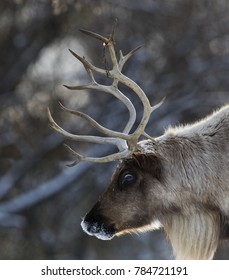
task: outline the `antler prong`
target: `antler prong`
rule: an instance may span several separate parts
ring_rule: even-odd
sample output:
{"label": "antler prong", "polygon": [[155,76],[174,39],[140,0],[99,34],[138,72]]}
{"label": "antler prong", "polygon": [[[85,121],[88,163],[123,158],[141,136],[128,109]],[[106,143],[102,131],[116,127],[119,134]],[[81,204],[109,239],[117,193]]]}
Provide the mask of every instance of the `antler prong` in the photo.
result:
{"label": "antler prong", "polygon": [[[62,128],[56,123],[52,117],[52,116],[50,111],[48,107],[48,116],[50,124],[50,127],[66,137],[67,138],[75,141],[88,142],[100,144],[111,144],[117,146],[118,149],[123,151],[124,150],[126,149],[127,145],[126,146],[126,141],[120,138],[110,137],[105,137],[86,135],[78,135],[70,133]],[[127,135],[123,136],[122,134],[123,137],[130,137]],[[116,132],[112,131],[112,133],[119,133],[117,132]],[[105,127],[104,130],[106,130]]]}
{"label": "antler prong", "polygon": [[69,146],[65,144],[64,145],[76,158],[76,160],[66,166],[72,167],[81,162],[90,162],[105,163],[122,159],[130,157],[131,153],[129,150],[126,150],[116,153],[106,156],[102,157],[88,157],[81,155],[75,151]]}
{"label": "antler prong", "polygon": [[121,71],[123,67],[126,62],[139,50],[144,46],[142,45],[140,46],[139,46],[132,50],[124,56],[121,50],[120,52],[120,56],[119,65]]}
{"label": "antler prong", "polygon": [[88,69],[89,69],[98,73],[106,76],[107,75],[107,71],[103,69],[96,67],[86,60],[85,58],[78,55],[73,51],[70,49],[69,48],[70,53],[78,60],[83,64],[84,68],[88,71]]}
{"label": "antler prong", "polygon": [[110,34],[110,39],[114,41],[115,34],[117,26],[117,19],[115,19],[113,25],[112,26],[112,30]]}
{"label": "antler prong", "polygon": [[88,115],[80,111],[73,110],[66,108],[60,101],[59,104],[61,108],[61,109],[69,113],[77,116],[85,120],[95,128],[99,131],[111,137],[121,138],[122,139],[127,140],[131,137],[129,135],[111,130],[104,127],[97,122]]}
{"label": "antler prong", "polygon": [[167,97],[163,97],[163,98],[160,102],[155,105],[151,107],[151,113],[160,107],[164,102],[166,98]]}
{"label": "antler prong", "polygon": [[67,164],[68,167],[72,167],[76,165],[77,164],[82,161],[83,158],[84,157],[72,149],[69,145],[65,144],[64,145],[66,149],[67,147],[68,151],[69,151],[73,154],[76,159],[76,160],[69,164]]}
{"label": "antler prong", "polygon": [[95,89],[94,86],[95,85],[89,84],[87,85],[82,85],[74,86],[62,85],[65,87],[70,90],[78,90],[91,89]]}
{"label": "antler prong", "polygon": [[97,39],[101,41],[106,44],[108,44],[110,40],[111,39],[108,39],[104,37],[103,36],[91,31],[86,30],[82,29],[80,29],[81,32],[87,35]]}

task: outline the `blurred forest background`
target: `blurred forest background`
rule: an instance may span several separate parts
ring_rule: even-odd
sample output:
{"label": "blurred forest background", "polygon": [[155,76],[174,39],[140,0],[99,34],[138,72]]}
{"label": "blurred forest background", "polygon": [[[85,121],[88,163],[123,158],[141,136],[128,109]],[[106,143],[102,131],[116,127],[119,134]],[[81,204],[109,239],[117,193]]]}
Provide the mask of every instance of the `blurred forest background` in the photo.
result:
{"label": "blurred forest background", "polygon": [[[94,129],[78,118],[70,116],[59,108],[58,100],[71,109],[84,111],[108,128],[117,129],[126,124],[128,113],[123,105],[113,97],[103,93],[83,91],[79,92],[66,90],[62,84],[72,85],[83,84],[88,80],[83,67],[68,51],[68,47],[98,66],[103,66],[103,49],[101,43],[80,33],[79,28],[87,29],[108,37],[115,19],[117,19],[117,28],[116,41],[118,49],[122,49],[124,54],[143,43],[144,48],[137,52],[125,67],[124,72],[144,89],[153,105],[166,96],[166,101],[152,116],[146,131],[153,136],[159,136],[168,125],[194,121],[229,101],[229,0],[164,0],[113,0],[55,0],[51,1],[39,0],[0,0],[0,193],[0,259],[173,259],[170,247],[161,231],[119,237],[107,242],[88,236],[81,230],[80,223],[82,218],[95,202],[108,183],[116,163],[100,164],[82,163],[72,168],[65,167],[73,158],[63,146],[66,142],[82,153],[90,155],[103,155],[112,151],[110,147],[81,143],[74,144],[65,139],[49,128],[47,117],[47,106],[51,110],[56,121],[71,132],[96,135]],[[223,242],[214,258],[219,259],[229,259],[229,246]],[[125,88],[125,93],[131,98],[138,111],[138,121],[142,112],[141,102]],[[98,77],[98,81],[105,83],[104,77]]]}

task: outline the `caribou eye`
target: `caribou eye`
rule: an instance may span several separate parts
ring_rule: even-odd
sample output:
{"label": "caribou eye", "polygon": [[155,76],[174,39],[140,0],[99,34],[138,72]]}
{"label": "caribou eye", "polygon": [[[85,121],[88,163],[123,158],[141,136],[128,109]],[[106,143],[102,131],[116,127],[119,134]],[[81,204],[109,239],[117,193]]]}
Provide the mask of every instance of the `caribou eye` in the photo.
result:
{"label": "caribou eye", "polygon": [[122,173],[119,178],[119,187],[122,188],[123,188],[135,182],[136,180],[136,176],[133,172],[127,171],[126,171]]}

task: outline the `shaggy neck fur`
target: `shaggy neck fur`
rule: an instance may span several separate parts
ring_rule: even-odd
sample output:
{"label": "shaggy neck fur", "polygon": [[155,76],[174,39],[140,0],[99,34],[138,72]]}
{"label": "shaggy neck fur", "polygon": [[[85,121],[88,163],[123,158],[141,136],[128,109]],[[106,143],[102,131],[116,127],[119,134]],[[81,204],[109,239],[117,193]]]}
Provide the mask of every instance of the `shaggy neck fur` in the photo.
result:
{"label": "shaggy neck fur", "polygon": [[169,240],[170,240],[173,250],[176,259],[191,260],[193,259],[198,260],[205,260],[212,259],[216,250],[219,241],[220,229],[220,218],[219,214],[213,211],[212,212],[203,212],[193,213],[188,216],[177,215],[172,217],[164,223],[164,228]]}

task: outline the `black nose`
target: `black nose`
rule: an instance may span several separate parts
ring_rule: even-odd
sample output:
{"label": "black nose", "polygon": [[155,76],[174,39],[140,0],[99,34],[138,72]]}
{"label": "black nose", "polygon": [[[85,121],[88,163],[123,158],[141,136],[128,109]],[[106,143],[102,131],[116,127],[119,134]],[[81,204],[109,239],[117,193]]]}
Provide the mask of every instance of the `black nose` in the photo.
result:
{"label": "black nose", "polygon": [[99,222],[89,219],[84,219],[84,223],[86,231],[91,234],[95,234],[100,232],[102,227],[102,226]]}
{"label": "black nose", "polygon": [[84,220],[85,228],[86,229],[88,233],[95,234],[101,231],[102,226],[104,222],[104,220],[102,216],[96,211],[91,211],[85,216]]}
{"label": "black nose", "polygon": [[100,232],[101,230],[101,226],[97,223],[89,223],[85,222],[87,226],[86,227],[87,231],[91,233],[91,234],[95,234]]}
{"label": "black nose", "polygon": [[110,222],[108,218],[101,214],[101,210],[97,207],[93,207],[93,208],[85,217],[81,224],[82,228],[87,234],[96,236],[100,239],[107,240],[112,239],[115,234],[116,231],[114,225]]}

